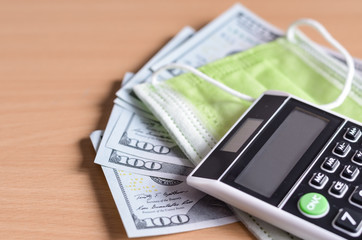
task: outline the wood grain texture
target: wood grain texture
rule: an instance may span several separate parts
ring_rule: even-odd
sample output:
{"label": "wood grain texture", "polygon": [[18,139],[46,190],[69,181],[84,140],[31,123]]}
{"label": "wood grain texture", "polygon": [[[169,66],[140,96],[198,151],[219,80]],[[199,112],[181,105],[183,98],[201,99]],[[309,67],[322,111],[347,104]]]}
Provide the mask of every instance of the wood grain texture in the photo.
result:
{"label": "wood grain texture", "polygon": [[[121,78],[126,71],[136,71],[186,24],[198,29],[233,5],[233,0],[210,0],[200,1],[190,0],[94,1],[67,0],[61,1],[10,0],[0,2],[0,162],[0,239],[127,239],[126,234],[101,169],[93,163],[95,155],[88,137],[89,133],[96,129],[104,129],[110,113],[115,92],[120,86]],[[244,0],[243,4],[263,18],[282,29],[286,28],[290,22],[302,17],[311,17],[323,23],[329,30],[354,56],[362,58],[362,0],[339,1],[323,0],[276,0],[272,1]],[[146,239],[255,239],[241,223],[235,223],[225,226]]]}

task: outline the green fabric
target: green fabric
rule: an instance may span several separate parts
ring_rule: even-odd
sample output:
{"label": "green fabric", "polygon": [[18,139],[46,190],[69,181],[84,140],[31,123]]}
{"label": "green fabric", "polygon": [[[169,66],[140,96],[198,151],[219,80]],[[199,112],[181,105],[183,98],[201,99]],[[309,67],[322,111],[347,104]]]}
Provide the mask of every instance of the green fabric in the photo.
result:
{"label": "green fabric", "polygon": [[[325,104],[335,100],[341,91],[326,78],[333,78],[343,83],[345,76],[336,76],[335,72],[331,70],[330,62],[321,62],[296,45],[289,42],[283,38],[269,43],[260,45],[244,52],[232,55],[199,68],[202,72],[236,90],[256,98],[266,90],[281,90],[316,104]],[[229,94],[191,73],[187,73],[166,81],[165,84],[185,98],[196,110],[200,119],[217,139],[221,137],[250,105],[251,103],[241,100]],[[362,122],[362,109],[357,100],[349,97],[341,106],[333,110],[358,121]]]}

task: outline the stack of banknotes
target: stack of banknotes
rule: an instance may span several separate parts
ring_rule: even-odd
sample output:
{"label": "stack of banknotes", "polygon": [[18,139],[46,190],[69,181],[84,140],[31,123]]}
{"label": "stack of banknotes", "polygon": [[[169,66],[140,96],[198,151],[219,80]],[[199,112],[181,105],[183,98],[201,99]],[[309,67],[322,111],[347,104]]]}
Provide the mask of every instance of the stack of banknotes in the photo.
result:
{"label": "stack of banknotes", "polygon": [[[101,165],[128,236],[133,237],[138,237],[167,234],[223,225],[238,221],[238,217],[222,202],[186,185],[185,179],[195,166],[185,156],[160,123],[147,109],[143,103],[136,97],[132,90],[133,86],[150,80],[151,74],[160,67],[168,63],[182,63],[197,67],[224,57],[231,54],[245,50],[259,44],[271,41],[284,34],[282,32],[241,5],[237,4],[228,10],[201,29],[196,31],[190,27],[185,27],[173,38],[143,67],[136,73],[125,73],[121,88],[116,94],[115,103],[105,131],[98,130],[91,133],[91,139],[97,152],[95,162]],[[163,72],[161,78],[167,79],[180,74],[179,70]],[[269,238],[282,239],[273,229],[265,235]],[[246,224],[250,229],[259,224],[252,221]],[[362,68],[362,64],[356,60],[357,71]],[[338,59],[338,55],[331,52]]]}

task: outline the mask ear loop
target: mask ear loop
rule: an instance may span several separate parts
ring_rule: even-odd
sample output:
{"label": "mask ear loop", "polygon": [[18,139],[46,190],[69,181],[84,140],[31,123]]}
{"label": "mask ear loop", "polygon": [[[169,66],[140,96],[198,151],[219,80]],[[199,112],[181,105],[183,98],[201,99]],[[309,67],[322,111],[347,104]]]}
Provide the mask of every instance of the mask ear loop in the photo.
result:
{"label": "mask ear loop", "polygon": [[208,76],[202,72],[191,66],[185,64],[175,63],[171,63],[165,65],[161,67],[153,73],[151,78],[153,86],[160,82],[157,79],[160,73],[165,70],[175,69],[179,69],[190,72],[199,77],[212,84],[230,94],[241,99],[251,102],[255,101],[255,98],[239,92]]}
{"label": "mask ear loop", "polygon": [[[341,105],[344,101],[350,92],[355,71],[354,61],[349,53],[339,42],[335,40],[325,28],[318,22],[314,20],[310,19],[300,19],[290,25],[287,31],[287,38],[290,42],[295,43],[297,42],[295,37],[296,33],[297,27],[301,25],[306,25],[310,26],[314,28],[333,46],[344,56],[348,69],[347,77],[346,78],[344,87],[341,93],[336,100],[330,103],[324,105],[320,105],[320,107],[328,109],[332,109],[337,107]],[[305,41],[312,45],[315,44],[306,38]]]}

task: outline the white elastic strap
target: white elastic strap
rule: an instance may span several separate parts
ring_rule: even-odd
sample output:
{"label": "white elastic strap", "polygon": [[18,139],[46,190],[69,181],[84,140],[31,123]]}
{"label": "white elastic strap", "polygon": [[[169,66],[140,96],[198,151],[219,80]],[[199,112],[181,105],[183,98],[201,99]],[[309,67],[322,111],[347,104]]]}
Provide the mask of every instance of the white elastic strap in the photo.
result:
{"label": "white elastic strap", "polygon": [[241,93],[227,86],[220,82],[219,82],[203,73],[195,68],[191,66],[184,64],[175,63],[171,63],[165,65],[161,67],[156,71],[152,74],[152,84],[155,84],[154,85],[158,83],[158,79],[157,79],[160,73],[165,70],[175,69],[179,69],[190,72],[210,83],[218,87],[228,93],[233,95],[234,96],[244,100],[252,102],[256,100],[250,96]]}
{"label": "white elastic strap", "polygon": [[[300,19],[290,25],[287,31],[287,39],[291,42],[296,43],[295,34],[296,36],[296,30],[299,25],[306,25],[310,26],[314,28],[333,46],[344,56],[348,69],[347,77],[346,78],[344,87],[341,93],[336,100],[330,103],[319,106],[321,107],[329,109],[335,108],[341,105],[344,101],[348,95],[351,89],[353,79],[355,71],[354,62],[351,56],[345,48],[331,36],[329,32],[318,22],[314,20],[310,19]],[[306,38],[305,40],[310,44],[314,45],[314,43],[310,41]]]}

